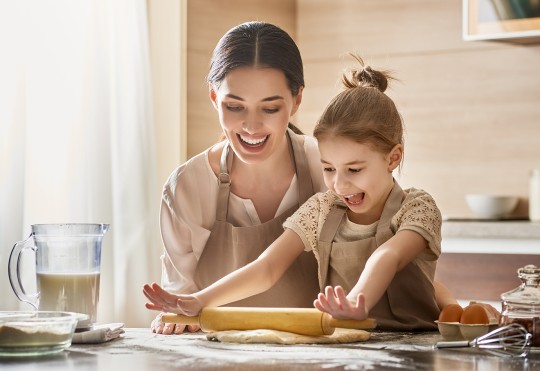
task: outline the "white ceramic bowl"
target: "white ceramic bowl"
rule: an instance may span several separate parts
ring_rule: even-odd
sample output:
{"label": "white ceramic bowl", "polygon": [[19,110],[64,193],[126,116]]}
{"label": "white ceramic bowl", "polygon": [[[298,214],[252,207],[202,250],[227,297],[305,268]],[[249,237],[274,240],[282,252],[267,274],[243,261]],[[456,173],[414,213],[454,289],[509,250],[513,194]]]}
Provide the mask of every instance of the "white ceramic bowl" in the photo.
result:
{"label": "white ceramic bowl", "polygon": [[467,194],[465,197],[469,208],[477,215],[482,218],[495,218],[507,216],[515,209],[519,200],[516,196],[489,195],[487,194]]}

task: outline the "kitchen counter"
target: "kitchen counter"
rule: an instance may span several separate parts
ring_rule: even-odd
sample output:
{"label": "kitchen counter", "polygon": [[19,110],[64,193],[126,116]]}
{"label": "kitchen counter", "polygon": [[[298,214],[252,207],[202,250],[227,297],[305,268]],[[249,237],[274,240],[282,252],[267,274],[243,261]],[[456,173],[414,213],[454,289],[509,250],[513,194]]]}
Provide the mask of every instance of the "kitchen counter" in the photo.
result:
{"label": "kitchen counter", "polygon": [[433,344],[442,339],[438,332],[416,333],[391,333],[374,331],[370,340],[361,343],[334,345],[299,345],[231,344],[208,341],[203,333],[187,334],[175,336],[153,334],[149,329],[140,329],[128,328],[121,338],[102,344],[75,344],[65,351],[54,356],[21,359],[13,358],[0,359],[0,370],[43,370],[153,370],[157,371],[178,370],[288,370],[499,370],[505,369],[520,370],[540,369],[540,353],[533,352],[526,358],[505,358],[490,354],[483,350],[469,348],[451,349],[433,349]]}
{"label": "kitchen counter", "polygon": [[492,254],[510,254],[533,255],[540,254],[540,223],[536,223],[522,220],[514,220],[496,221],[468,219],[455,219],[451,220],[444,220],[442,224],[442,249],[443,253],[454,253],[481,254],[485,253]]}
{"label": "kitchen counter", "polygon": [[443,238],[474,238],[527,239],[540,239],[540,223],[531,222],[527,220],[490,220],[468,219],[449,219],[442,222],[442,234]]}

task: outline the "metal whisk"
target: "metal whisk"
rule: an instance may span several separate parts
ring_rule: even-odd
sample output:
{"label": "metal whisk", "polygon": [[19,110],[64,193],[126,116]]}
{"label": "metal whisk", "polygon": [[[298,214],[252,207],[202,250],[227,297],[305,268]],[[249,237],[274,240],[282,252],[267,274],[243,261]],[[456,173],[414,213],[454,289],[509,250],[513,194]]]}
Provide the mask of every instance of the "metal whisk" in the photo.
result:
{"label": "metal whisk", "polygon": [[525,327],[517,323],[513,323],[508,325],[500,327],[486,334],[476,338],[471,341],[449,341],[437,342],[435,348],[446,348],[469,347],[483,349],[491,353],[507,357],[524,357],[528,355],[531,345],[532,334],[528,333]]}

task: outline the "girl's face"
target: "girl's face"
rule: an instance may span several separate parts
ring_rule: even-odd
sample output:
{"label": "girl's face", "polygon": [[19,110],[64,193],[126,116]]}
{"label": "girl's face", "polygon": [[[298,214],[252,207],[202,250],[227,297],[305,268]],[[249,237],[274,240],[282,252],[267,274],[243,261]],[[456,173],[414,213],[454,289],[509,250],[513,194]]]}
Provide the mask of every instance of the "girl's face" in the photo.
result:
{"label": "girl's face", "polygon": [[318,142],[325,183],[329,190],[335,193],[341,200],[345,202],[349,209],[348,215],[350,220],[358,224],[371,224],[380,219],[387,198],[393,186],[393,179],[392,172],[400,163],[402,156],[402,148],[400,144],[396,145],[389,154],[384,154],[375,150],[369,144],[361,144],[347,138],[335,136],[321,138]]}
{"label": "girl's face", "polygon": [[285,75],[281,70],[270,68],[239,67],[229,72],[218,88],[210,86],[210,97],[218,113],[223,132],[229,141],[236,155],[243,161],[247,163],[256,163],[271,157],[285,140],[285,134],[290,118],[297,110],[301,102],[302,90],[294,98],[288,86]]}

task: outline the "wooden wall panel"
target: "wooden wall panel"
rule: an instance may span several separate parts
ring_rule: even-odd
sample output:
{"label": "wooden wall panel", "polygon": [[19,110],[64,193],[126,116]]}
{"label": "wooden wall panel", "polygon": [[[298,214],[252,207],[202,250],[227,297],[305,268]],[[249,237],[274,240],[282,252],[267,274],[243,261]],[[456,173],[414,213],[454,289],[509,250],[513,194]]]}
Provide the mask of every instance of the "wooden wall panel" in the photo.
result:
{"label": "wooden wall panel", "polygon": [[459,300],[500,301],[500,295],[518,287],[521,283],[516,270],[529,264],[540,265],[540,255],[516,255],[494,254],[442,254],[439,258],[435,278],[440,282],[444,283]]}
{"label": "wooden wall panel", "polygon": [[[185,83],[181,68],[182,32],[182,18],[185,10],[183,1],[153,1],[147,0],[151,73],[155,136],[156,142],[157,169],[158,185],[164,184],[171,172],[185,157],[185,148],[182,129],[185,123],[182,107],[182,87]],[[158,195],[156,196],[161,197],[161,186]]]}
{"label": "wooden wall panel", "polygon": [[523,197],[518,212],[525,215],[529,170],[540,166],[540,45],[525,46],[498,42],[465,42],[461,40],[461,1],[413,1],[402,0],[324,1],[298,0],[297,39],[304,57],[306,80],[303,103],[297,115],[299,126],[307,132],[311,131],[326,104],[339,89],[338,81],[342,71],[354,62],[344,54],[349,51],[357,52],[376,67],[394,70],[399,82],[394,82],[388,93],[395,101],[403,116],[406,126],[405,161],[400,181],[404,187],[413,186],[425,189],[435,197],[444,215],[452,216],[473,216],[466,206],[464,195],[470,193],[512,194]]}
{"label": "wooden wall panel", "polygon": [[352,51],[367,55],[389,55],[434,52],[450,49],[460,48],[473,49],[478,47],[471,44],[464,44],[461,39],[461,1],[457,0],[339,0],[335,1],[321,0],[298,0],[298,39],[301,45],[304,58],[309,61],[314,60],[334,59],[340,54]]}
{"label": "wooden wall panel", "polygon": [[216,44],[225,32],[236,25],[244,22],[256,20],[269,22],[278,25],[294,37],[296,24],[296,2],[292,0],[274,0],[270,1],[260,0],[188,0],[188,91],[187,95],[188,115],[188,158],[201,152],[216,142],[220,135],[221,131],[217,115],[208,97],[208,88],[206,82],[206,77],[212,52]]}

